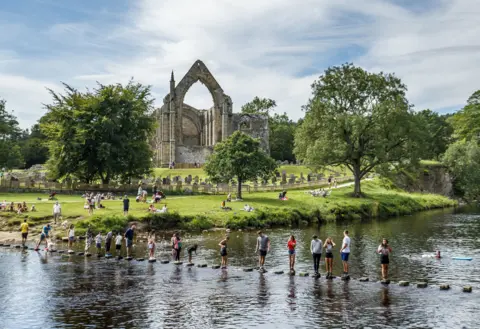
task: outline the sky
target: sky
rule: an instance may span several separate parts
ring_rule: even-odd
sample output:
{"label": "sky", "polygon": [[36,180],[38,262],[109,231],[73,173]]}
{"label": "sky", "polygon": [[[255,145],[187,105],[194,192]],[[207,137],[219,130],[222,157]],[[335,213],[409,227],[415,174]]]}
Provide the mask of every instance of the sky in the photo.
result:
{"label": "sky", "polygon": [[[7,101],[7,109],[16,115],[22,128],[29,128],[46,112],[44,105],[52,102],[48,89],[61,93],[64,82],[80,90],[95,87],[96,83],[125,83],[132,78],[143,84],[151,85],[156,106],[160,106],[169,88],[170,72],[174,71],[177,84],[197,58],[204,62],[226,93],[232,97],[234,112],[240,111],[241,106],[256,96],[275,99],[278,113],[285,112],[295,120],[303,116],[301,106],[306,104],[311,94],[311,84],[330,66],[353,63],[369,71],[395,73],[408,87],[408,98],[418,111],[427,108],[443,113],[459,110],[472,93],[480,88],[480,0],[211,0],[79,0],[75,1],[53,0],[2,1],[0,8],[0,97]],[[197,108],[210,108],[214,103],[205,86],[198,82],[187,93],[185,102]]]}

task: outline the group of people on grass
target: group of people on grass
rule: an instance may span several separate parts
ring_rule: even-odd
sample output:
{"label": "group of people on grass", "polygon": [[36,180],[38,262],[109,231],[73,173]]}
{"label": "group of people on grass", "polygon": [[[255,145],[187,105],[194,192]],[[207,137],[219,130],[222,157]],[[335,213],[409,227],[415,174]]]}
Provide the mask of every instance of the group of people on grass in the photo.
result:
{"label": "group of people on grass", "polygon": [[[26,202],[24,201],[21,203],[17,203],[16,207],[14,202],[12,202],[8,203],[5,199],[0,205],[0,210],[3,211],[15,212],[19,214],[25,213],[29,211],[29,209]],[[36,211],[35,205],[32,205],[30,209],[32,212]]]}

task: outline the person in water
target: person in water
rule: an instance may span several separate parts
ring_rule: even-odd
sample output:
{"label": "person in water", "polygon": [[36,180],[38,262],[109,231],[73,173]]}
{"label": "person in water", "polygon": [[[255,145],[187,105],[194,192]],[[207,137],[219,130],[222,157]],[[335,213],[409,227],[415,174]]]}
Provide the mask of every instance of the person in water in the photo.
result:
{"label": "person in water", "polygon": [[29,226],[27,222],[27,219],[24,219],[24,221],[21,225],[20,227],[22,239],[22,245],[25,245],[26,241],[27,241]]}
{"label": "person in water", "polygon": [[326,278],[328,279],[332,277],[333,269],[333,247],[335,247],[335,243],[333,241],[331,237],[327,237],[323,246],[325,250],[325,262],[327,274]]}
{"label": "person in water", "polygon": [[109,231],[106,236],[105,239],[105,249],[106,255],[111,255],[110,248],[111,250],[111,243],[113,239],[113,232],[111,231]]}
{"label": "person in water", "polygon": [[296,241],[294,235],[290,235],[290,236],[287,242],[287,245],[289,257],[289,267],[291,272],[294,272],[295,261],[296,251]]}
{"label": "person in water", "polygon": [[115,239],[115,243],[116,255],[119,256],[120,256],[121,250],[122,240],[123,238],[120,232],[117,232],[117,235]]}
{"label": "person in water", "polygon": [[227,243],[229,239],[229,238],[227,235],[219,244],[220,248],[221,262],[221,267],[222,269],[226,269],[228,260],[227,257]]}
{"label": "person in water", "polygon": [[87,254],[93,241],[93,234],[90,227],[88,227],[86,232],[85,235],[85,253]]}
{"label": "person in water", "polygon": [[319,277],[320,276],[319,271],[319,265],[321,257],[322,251],[322,242],[315,234],[312,238],[310,249],[313,258],[314,264],[314,272],[317,277]]}
{"label": "person in water", "polygon": [[133,244],[134,232],[134,231],[136,227],[137,226],[133,225],[125,232],[124,236],[126,240],[127,257],[131,257],[131,252]]}
{"label": "person in water", "polygon": [[172,238],[172,252],[174,257],[174,261],[179,262],[180,260],[180,255],[182,247],[182,244],[181,239],[179,235],[179,233],[175,233]]}
{"label": "person in water", "polygon": [[384,238],[379,246],[376,253],[380,254],[380,258],[382,275],[382,280],[387,280],[388,278],[389,255],[392,251],[392,248],[388,245],[388,240]]}
{"label": "person in water", "polygon": [[73,244],[75,239],[75,235],[74,226],[75,225],[71,224],[69,229],[68,232],[68,244],[69,250],[72,250],[73,248]]}
{"label": "person in water", "polygon": [[95,239],[96,240],[96,244],[97,254],[100,254],[102,243],[102,236],[101,232],[99,232]]}
{"label": "person in water", "polygon": [[258,231],[258,235],[256,247],[256,252],[258,252],[259,256],[259,266],[261,271],[264,271],[264,268],[265,258],[267,254],[270,250],[270,238],[261,231]]}
{"label": "person in water", "polygon": [[192,263],[192,254],[194,251],[196,256],[196,253],[198,246],[199,245],[195,244],[194,245],[189,247],[188,249],[187,247],[188,257],[188,261],[191,265]]}
{"label": "person in water", "polygon": [[155,245],[156,247],[155,240],[155,231],[152,230],[149,234],[148,237],[148,243],[149,255],[149,259],[155,259],[154,254],[155,256]]}
{"label": "person in water", "polygon": [[342,243],[342,247],[340,251],[343,265],[343,272],[344,276],[348,276],[349,271],[348,260],[349,260],[350,248],[351,241],[349,235],[348,236],[349,233],[346,229],[344,232],[344,238]]}

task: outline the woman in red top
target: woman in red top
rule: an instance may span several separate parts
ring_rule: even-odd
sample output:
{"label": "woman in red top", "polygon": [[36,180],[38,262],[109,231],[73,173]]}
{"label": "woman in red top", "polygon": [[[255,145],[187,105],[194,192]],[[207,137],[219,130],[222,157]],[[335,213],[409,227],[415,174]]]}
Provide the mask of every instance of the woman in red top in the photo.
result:
{"label": "woman in red top", "polygon": [[288,252],[289,256],[290,267],[290,271],[294,271],[295,259],[296,250],[295,252],[296,245],[296,241],[294,236],[292,235],[291,235],[287,243]]}

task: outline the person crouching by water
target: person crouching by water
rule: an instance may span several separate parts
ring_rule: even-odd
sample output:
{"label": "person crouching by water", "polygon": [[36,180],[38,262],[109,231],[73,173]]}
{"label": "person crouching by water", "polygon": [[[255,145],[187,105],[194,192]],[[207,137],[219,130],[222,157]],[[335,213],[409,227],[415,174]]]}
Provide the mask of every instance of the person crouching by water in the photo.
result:
{"label": "person crouching by water", "polygon": [[221,267],[222,269],[226,269],[228,260],[227,257],[227,243],[229,239],[229,238],[227,235],[219,244],[220,248],[221,262]]}
{"label": "person crouching by water", "polygon": [[287,245],[289,257],[289,260],[290,272],[295,272],[294,268],[295,264],[295,260],[296,252],[295,247],[296,249],[296,241],[294,236],[292,235],[291,235],[288,240]]}
{"label": "person crouching by water", "polygon": [[378,247],[377,252],[380,256],[381,267],[382,275],[382,280],[387,280],[388,278],[389,255],[392,251],[392,249],[388,244],[388,240],[384,238],[382,241],[381,245]]}
{"label": "person crouching by water", "polygon": [[192,254],[194,251],[196,256],[197,253],[196,253],[198,246],[199,245],[195,244],[194,245],[188,248],[187,247],[188,256],[188,260],[189,264],[192,264]]}
{"label": "person crouching by water", "polygon": [[322,242],[315,234],[312,238],[310,249],[311,251],[314,263],[314,273],[316,277],[320,277],[319,269],[319,265],[321,257],[322,251]]}
{"label": "person crouching by water", "polygon": [[326,277],[328,279],[332,278],[333,268],[333,247],[335,247],[335,244],[330,236],[325,241],[324,245],[325,253],[325,262],[327,274]]}

